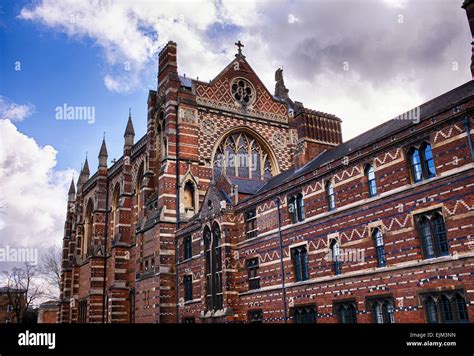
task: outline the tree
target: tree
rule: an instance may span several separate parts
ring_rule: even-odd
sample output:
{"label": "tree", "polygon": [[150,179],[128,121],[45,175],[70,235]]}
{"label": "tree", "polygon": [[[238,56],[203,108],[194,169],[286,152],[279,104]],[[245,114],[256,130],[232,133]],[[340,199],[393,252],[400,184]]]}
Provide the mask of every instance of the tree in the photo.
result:
{"label": "tree", "polygon": [[62,252],[61,248],[58,246],[53,246],[48,248],[45,253],[41,257],[40,266],[39,271],[44,279],[48,288],[45,294],[49,299],[59,300],[59,294],[61,283]]}
{"label": "tree", "polygon": [[23,268],[15,267],[8,271],[3,271],[4,282],[6,286],[6,292],[10,305],[12,305],[14,314],[17,322],[22,322],[24,313],[43,295],[41,283],[40,285],[36,280],[37,276],[37,271],[36,267],[26,262]]}

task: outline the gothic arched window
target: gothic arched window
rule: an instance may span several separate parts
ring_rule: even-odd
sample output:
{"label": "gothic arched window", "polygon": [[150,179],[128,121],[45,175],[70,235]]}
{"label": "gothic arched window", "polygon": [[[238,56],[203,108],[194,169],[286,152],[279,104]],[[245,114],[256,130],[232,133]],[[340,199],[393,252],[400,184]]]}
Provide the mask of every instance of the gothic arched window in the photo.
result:
{"label": "gothic arched window", "polygon": [[449,253],[449,249],[447,239],[445,223],[440,211],[433,211],[435,212],[426,213],[415,216],[415,220],[417,224],[418,229],[423,249],[424,258],[431,258],[446,255]]}
{"label": "gothic arched window", "polygon": [[419,147],[411,147],[408,152],[410,163],[412,178],[414,183],[420,182],[424,179],[428,179],[436,176],[436,171],[434,159],[431,145],[427,142],[423,142]]}
{"label": "gothic arched window", "polygon": [[445,292],[431,293],[422,296],[427,323],[462,323],[469,322],[469,319],[466,307],[467,303],[462,291],[449,291]]}
{"label": "gothic arched window", "polygon": [[91,200],[89,200],[86,207],[84,223],[84,235],[83,240],[81,246],[81,257],[84,258],[90,255],[93,237],[93,205]]}
{"label": "gothic arched window", "polygon": [[142,162],[139,168],[136,179],[135,190],[136,198],[137,212],[137,216],[140,217],[140,213],[143,207],[142,190],[142,186],[144,171],[144,163]]}
{"label": "gothic arched window", "polygon": [[217,178],[220,174],[224,173],[228,176],[256,179],[267,179],[276,174],[276,168],[274,163],[271,159],[268,151],[257,139],[247,132],[235,132],[226,136],[220,143],[215,152],[213,159],[214,178]]}
{"label": "gothic arched window", "polygon": [[215,310],[222,309],[223,305],[222,278],[222,267],[221,248],[220,244],[221,234],[220,228],[218,224],[214,223],[211,230],[207,225],[204,229],[203,234],[205,253],[205,262],[206,284],[206,305],[208,310]]}
{"label": "gothic arched window", "polygon": [[377,191],[375,174],[374,169],[372,165],[367,165],[365,169],[365,173],[367,181],[369,196],[369,197],[373,197],[377,195]]}

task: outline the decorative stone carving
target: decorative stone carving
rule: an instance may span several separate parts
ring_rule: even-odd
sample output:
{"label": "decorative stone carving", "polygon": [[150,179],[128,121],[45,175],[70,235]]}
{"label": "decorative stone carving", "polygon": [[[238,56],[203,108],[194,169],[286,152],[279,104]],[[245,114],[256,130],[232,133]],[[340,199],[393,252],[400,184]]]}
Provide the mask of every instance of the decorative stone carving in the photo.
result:
{"label": "decorative stone carving", "polygon": [[202,130],[204,134],[209,136],[214,134],[216,131],[216,125],[214,121],[212,121],[212,119],[207,118],[203,120],[201,124]]}
{"label": "decorative stone carving", "polygon": [[285,135],[279,132],[275,132],[272,137],[272,141],[275,146],[279,148],[284,148],[286,145],[286,139]]}
{"label": "decorative stone carving", "polygon": [[191,124],[197,124],[198,119],[197,121],[198,116],[197,114],[197,110],[194,110],[186,108],[180,108],[179,113],[179,118],[180,122]]}

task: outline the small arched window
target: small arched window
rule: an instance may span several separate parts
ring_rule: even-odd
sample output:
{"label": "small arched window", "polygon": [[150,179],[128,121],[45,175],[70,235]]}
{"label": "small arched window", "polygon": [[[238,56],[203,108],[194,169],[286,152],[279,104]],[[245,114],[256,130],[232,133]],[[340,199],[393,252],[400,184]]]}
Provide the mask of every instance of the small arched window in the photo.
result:
{"label": "small arched window", "polygon": [[367,165],[365,170],[365,174],[367,181],[369,196],[369,197],[373,197],[377,195],[377,191],[375,174],[374,169],[372,165]]}
{"label": "small arched window", "polygon": [[436,176],[436,170],[435,165],[434,158],[431,145],[426,142],[420,145],[419,148],[415,147],[410,148],[408,152],[410,163],[412,177],[414,183],[420,182],[424,179],[428,179]]}
{"label": "small arched window", "polygon": [[330,211],[335,209],[336,206],[334,189],[333,187],[333,183],[330,181],[329,180],[326,184],[326,192],[327,196],[328,208]]}
{"label": "small arched window", "polygon": [[379,267],[383,267],[387,264],[386,263],[384,248],[384,244],[382,230],[381,232],[380,228],[375,228],[372,233],[372,236],[374,240],[376,251],[378,266]]}
{"label": "small arched window", "polygon": [[415,183],[421,181],[423,177],[422,174],[422,170],[421,161],[420,157],[419,150],[415,148],[414,148],[410,150],[409,155],[411,170],[412,176]]}
{"label": "small arched window", "polygon": [[291,223],[295,223],[299,222],[304,221],[305,217],[304,207],[304,203],[303,194],[299,193],[295,195],[290,195],[287,197],[288,205],[288,211],[290,215],[290,217]]}
{"label": "small arched window", "polygon": [[421,146],[422,157],[423,161],[423,165],[424,171],[426,178],[431,178],[435,176],[436,175],[436,171],[433,156],[431,145],[427,143],[426,143]]}
{"label": "small arched window", "polygon": [[379,324],[386,323],[395,323],[394,316],[394,309],[392,300],[386,299],[382,299],[380,300],[374,300],[372,303],[372,313],[374,322]]}

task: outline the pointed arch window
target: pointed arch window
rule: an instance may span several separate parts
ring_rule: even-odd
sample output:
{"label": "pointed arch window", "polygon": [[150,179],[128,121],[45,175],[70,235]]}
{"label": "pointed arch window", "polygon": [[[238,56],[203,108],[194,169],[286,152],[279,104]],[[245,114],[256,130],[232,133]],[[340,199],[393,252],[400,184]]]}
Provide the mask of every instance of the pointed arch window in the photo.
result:
{"label": "pointed arch window", "polygon": [[440,211],[435,211],[417,215],[416,214],[415,218],[422,245],[424,258],[430,258],[442,256],[449,254],[449,249],[444,219]]}
{"label": "pointed arch window", "polygon": [[229,176],[253,179],[267,179],[276,174],[276,164],[272,161],[268,150],[251,134],[244,131],[234,132],[228,135],[222,140],[217,148],[213,158],[213,173],[215,180],[219,175],[224,173]]}
{"label": "pointed arch window", "polygon": [[394,315],[394,311],[393,300],[390,298],[384,298],[380,299],[376,299],[370,300],[372,314],[374,323],[382,324],[387,323],[395,323]]}
{"label": "pointed arch window", "polygon": [[424,179],[428,179],[436,176],[436,171],[434,158],[431,145],[427,142],[423,142],[419,147],[412,147],[408,150],[408,154],[409,158],[412,177],[414,183],[420,182]]}
{"label": "pointed arch window", "polygon": [[464,323],[469,322],[467,310],[467,303],[462,291],[450,291],[448,292],[430,293],[422,296],[423,304],[425,311],[426,321],[429,323]]}
{"label": "pointed arch window", "polygon": [[81,245],[81,258],[83,259],[91,255],[91,251],[93,236],[93,205],[91,200],[89,200],[86,207],[84,223],[84,234],[83,239]]}
{"label": "pointed arch window", "polygon": [[207,225],[204,229],[203,234],[205,250],[205,261],[206,283],[206,304],[207,310],[215,310],[222,309],[223,305],[222,276],[222,267],[221,248],[220,243],[221,235],[220,226],[215,222],[212,226],[212,231]]}
{"label": "pointed arch window", "polygon": [[367,181],[369,196],[369,197],[373,197],[377,195],[377,191],[375,173],[374,169],[372,165],[367,165],[365,169],[365,174]]}
{"label": "pointed arch window", "polygon": [[137,209],[137,215],[139,218],[143,207],[143,203],[142,192],[143,185],[144,167],[144,163],[142,162],[139,168],[136,179],[135,188],[136,201]]}
{"label": "pointed arch window", "polygon": [[346,302],[344,303],[340,303],[336,304],[336,308],[338,317],[339,318],[339,322],[345,324],[353,324],[357,323],[357,316],[356,318],[357,311],[355,306],[355,302]]}
{"label": "pointed arch window", "polygon": [[288,205],[288,210],[290,217],[290,219],[291,223],[295,223],[304,221],[305,218],[304,201],[302,193],[298,193],[294,195],[290,195],[287,197]]}

